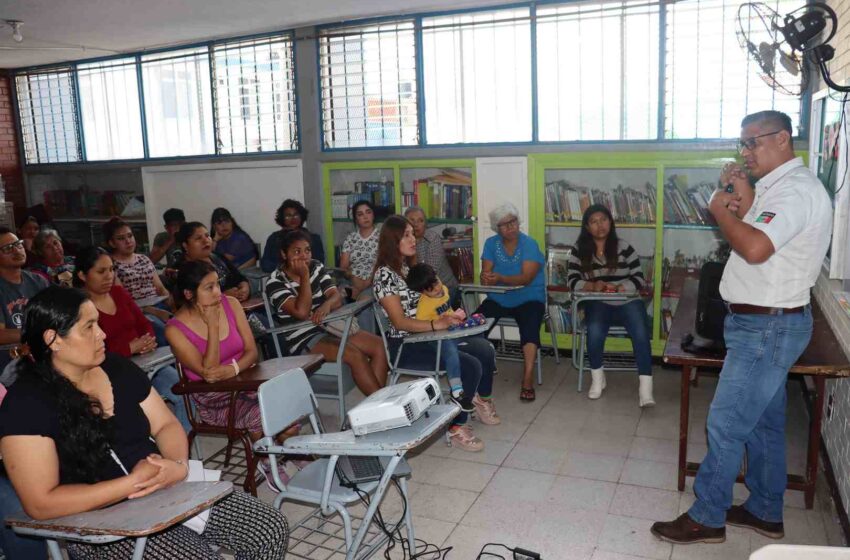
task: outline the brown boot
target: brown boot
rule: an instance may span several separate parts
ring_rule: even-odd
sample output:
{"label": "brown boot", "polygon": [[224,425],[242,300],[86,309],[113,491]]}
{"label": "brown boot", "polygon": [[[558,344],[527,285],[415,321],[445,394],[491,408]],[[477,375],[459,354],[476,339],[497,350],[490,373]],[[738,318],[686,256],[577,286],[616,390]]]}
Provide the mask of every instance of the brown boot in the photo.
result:
{"label": "brown boot", "polygon": [[725,542],[725,527],[717,528],[713,528],[707,527],[696,522],[689,517],[686,512],[673,521],[669,522],[657,522],[652,525],[651,530],[652,534],[662,540],[677,544],[708,543],[721,543]]}
{"label": "brown boot", "polygon": [[752,514],[742,506],[733,506],[728,510],[726,520],[728,524],[740,527],[749,528],[764,536],[774,539],[780,539],[784,537],[784,524],[781,522],[768,522],[761,519]]}

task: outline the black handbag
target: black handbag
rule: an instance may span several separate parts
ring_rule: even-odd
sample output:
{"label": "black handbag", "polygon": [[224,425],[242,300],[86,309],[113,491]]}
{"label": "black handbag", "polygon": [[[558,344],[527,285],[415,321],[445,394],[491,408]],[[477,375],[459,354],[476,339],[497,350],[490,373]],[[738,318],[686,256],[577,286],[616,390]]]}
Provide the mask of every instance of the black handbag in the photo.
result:
{"label": "black handbag", "polygon": [[724,340],[724,321],[728,310],[719,292],[719,288],[725,266],[725,263],[715,262],[707,262],[701,268],[699,281],[695,327],[696,333],[701,337],[712,341],[723,346]]}

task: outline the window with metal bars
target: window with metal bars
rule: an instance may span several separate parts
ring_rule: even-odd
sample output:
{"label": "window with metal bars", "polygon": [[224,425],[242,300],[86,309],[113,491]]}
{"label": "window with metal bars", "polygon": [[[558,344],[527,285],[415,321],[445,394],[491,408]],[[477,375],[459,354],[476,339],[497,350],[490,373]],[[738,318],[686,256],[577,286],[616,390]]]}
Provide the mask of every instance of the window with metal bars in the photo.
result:
{"label": "window with metal bars", "polygon": [[286,34],[274,36],[214,44],[212,51],[212,64],[217,137],[218,141],[217,152],[225,154],[277,151],[293,151],[298,149],[296,98],[294,82],[294,53],[292,35]]}
{"label": "window with metal bars", "polygon": [[215,153],[213,125],[209,51],[207,47],[200,47],[141,56],[141,66],[144,95],[144,105],[149,153],[151,157],[185,156]]}
{"label": "window with metal bars", "polygon": [[531,24],[529,7],[516,8],[423,18],[422,29],[425,118],[427,144],[435,144],[532,141],[531,66]]}
{"label": "window with metal bars", "polygon": [[144,151],[141,124],[137,68],[135,56],[87,64],[81,64],[77,66],[80,101],[80,113],[85,141],[86,161],[100,160],[129,159],[144,158]]}
{"label": "window with metal bars", "polygon": [[58,68],[49,70],[20,74],[15,77],[16,91],[23,144],[27,164],[61,163],[81,161],[81,156],[73,74],[71,68]]}
{"label": "window with metal bars", "polygon": [[613,2],[573,2],[568,4],[540,6],[537,10],[536,26],[538,121],[540,141],[613,140],[656,139],[658,131],[659,4],[642,0],[622,0]]}
{"label": "window with metal bars", "polygon": [[323,137],[325,148],[345,148],[417,145],[419,134],[417,103],[416,62],[414,24],[410,19],[363,26],[323,29],[319,38],[319,58]]}
{"label": "window with metal bars", "polygon": [[[733,138],[739,135],[741,118],[750,113],[771,109],[782,111],[789,115],[795,128],[795,135],[799,134],[801,103],[799,97],[786,95],[773,90],[759,77],[757,64],[748,58],[739,45],[736,37],[737,17],[740,2],[736,0],[688,0],[668,3],[666,8],[665,109],[665,139],[701,138]],[[780,14],[788,13],[804,5],[804,0],[773,0],[766,3]]]}

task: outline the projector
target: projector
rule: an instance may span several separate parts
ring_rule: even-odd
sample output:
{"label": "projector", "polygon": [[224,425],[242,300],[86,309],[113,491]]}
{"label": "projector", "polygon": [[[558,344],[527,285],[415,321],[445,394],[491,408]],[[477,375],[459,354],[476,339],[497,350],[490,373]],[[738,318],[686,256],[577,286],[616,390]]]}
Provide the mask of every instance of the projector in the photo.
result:
{"label": "projector", "polygon": [[368,397],[348,412],[348,422],[355,435],[362,435],[411,425],[415,421],[433,404],[438,401],[440,394],[440,389],[436,381],[432,378],[424,378],[419,380],[398,384],[382,388]]}

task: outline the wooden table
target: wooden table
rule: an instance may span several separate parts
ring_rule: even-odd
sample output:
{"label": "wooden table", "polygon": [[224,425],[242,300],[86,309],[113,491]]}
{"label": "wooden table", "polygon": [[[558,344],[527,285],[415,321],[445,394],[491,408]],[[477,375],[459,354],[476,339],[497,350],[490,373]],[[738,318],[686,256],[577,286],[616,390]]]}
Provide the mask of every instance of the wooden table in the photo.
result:
{"label": "wooden table", "polygon": [[248,312],[256,310],[262,308],[264,304],[263,298],[259,296],[254,296],[256,297],[251,297],[241,302],[240,302],[242,307],[244,311]]}
{"label": "wooden table", "polygon": [[133,556],[134,560],[142,558],[148,536],[166,529],[203,511],[232,492],[232,483],[225,481],[212,482],[183,482],[141,498],[123,501],[102,509],[46,520],[36,520],[21,512],[4,519],[16,533],[47,539],[48,549],[52,560],[62,560],[62,556],[57,540],[69,540],[96,544],[113,542],[127,538],[136,538]]}
{"label": "wooden table", "polygon": [[[825,392],[825,382],[827,378],[850,377],[850,364],[832,330],[817,304],[813,299],[812,310],[814,323],[811,342],[789,373],[811,376],[815,386],[814,403],[811,412],[806,469],[804,475],[789,474],[787,488],[804,492],[806,508],[812,509],[813,505],[821,438],[820,433]],[[682,366],[681,380],[678,485],[679,492],[684,490],[686,476],[695,476],[701,464],[686,462],[689,420],[689,399],[692,374],[697,367],[722,368],[726,353],[693,353],[683,350],[681,346],[683,338],[688,334],[694,332],[697,302],[698,280],[689,278],[684,284],[677,309],[664,350],[663,359],[665,363]]]}
{"label": "wooden table", "polygon": [[234,377],[213,383],[202,381],[192,381],[182,382],[174,386],[173,390],[175,394],[210,392],[233,392],[256,391],[262,383],[292,369],[301,368],[309,375],[317,370],[324,361],[323,355],[315,354],[301,355],[270,359],[251,366]]}

